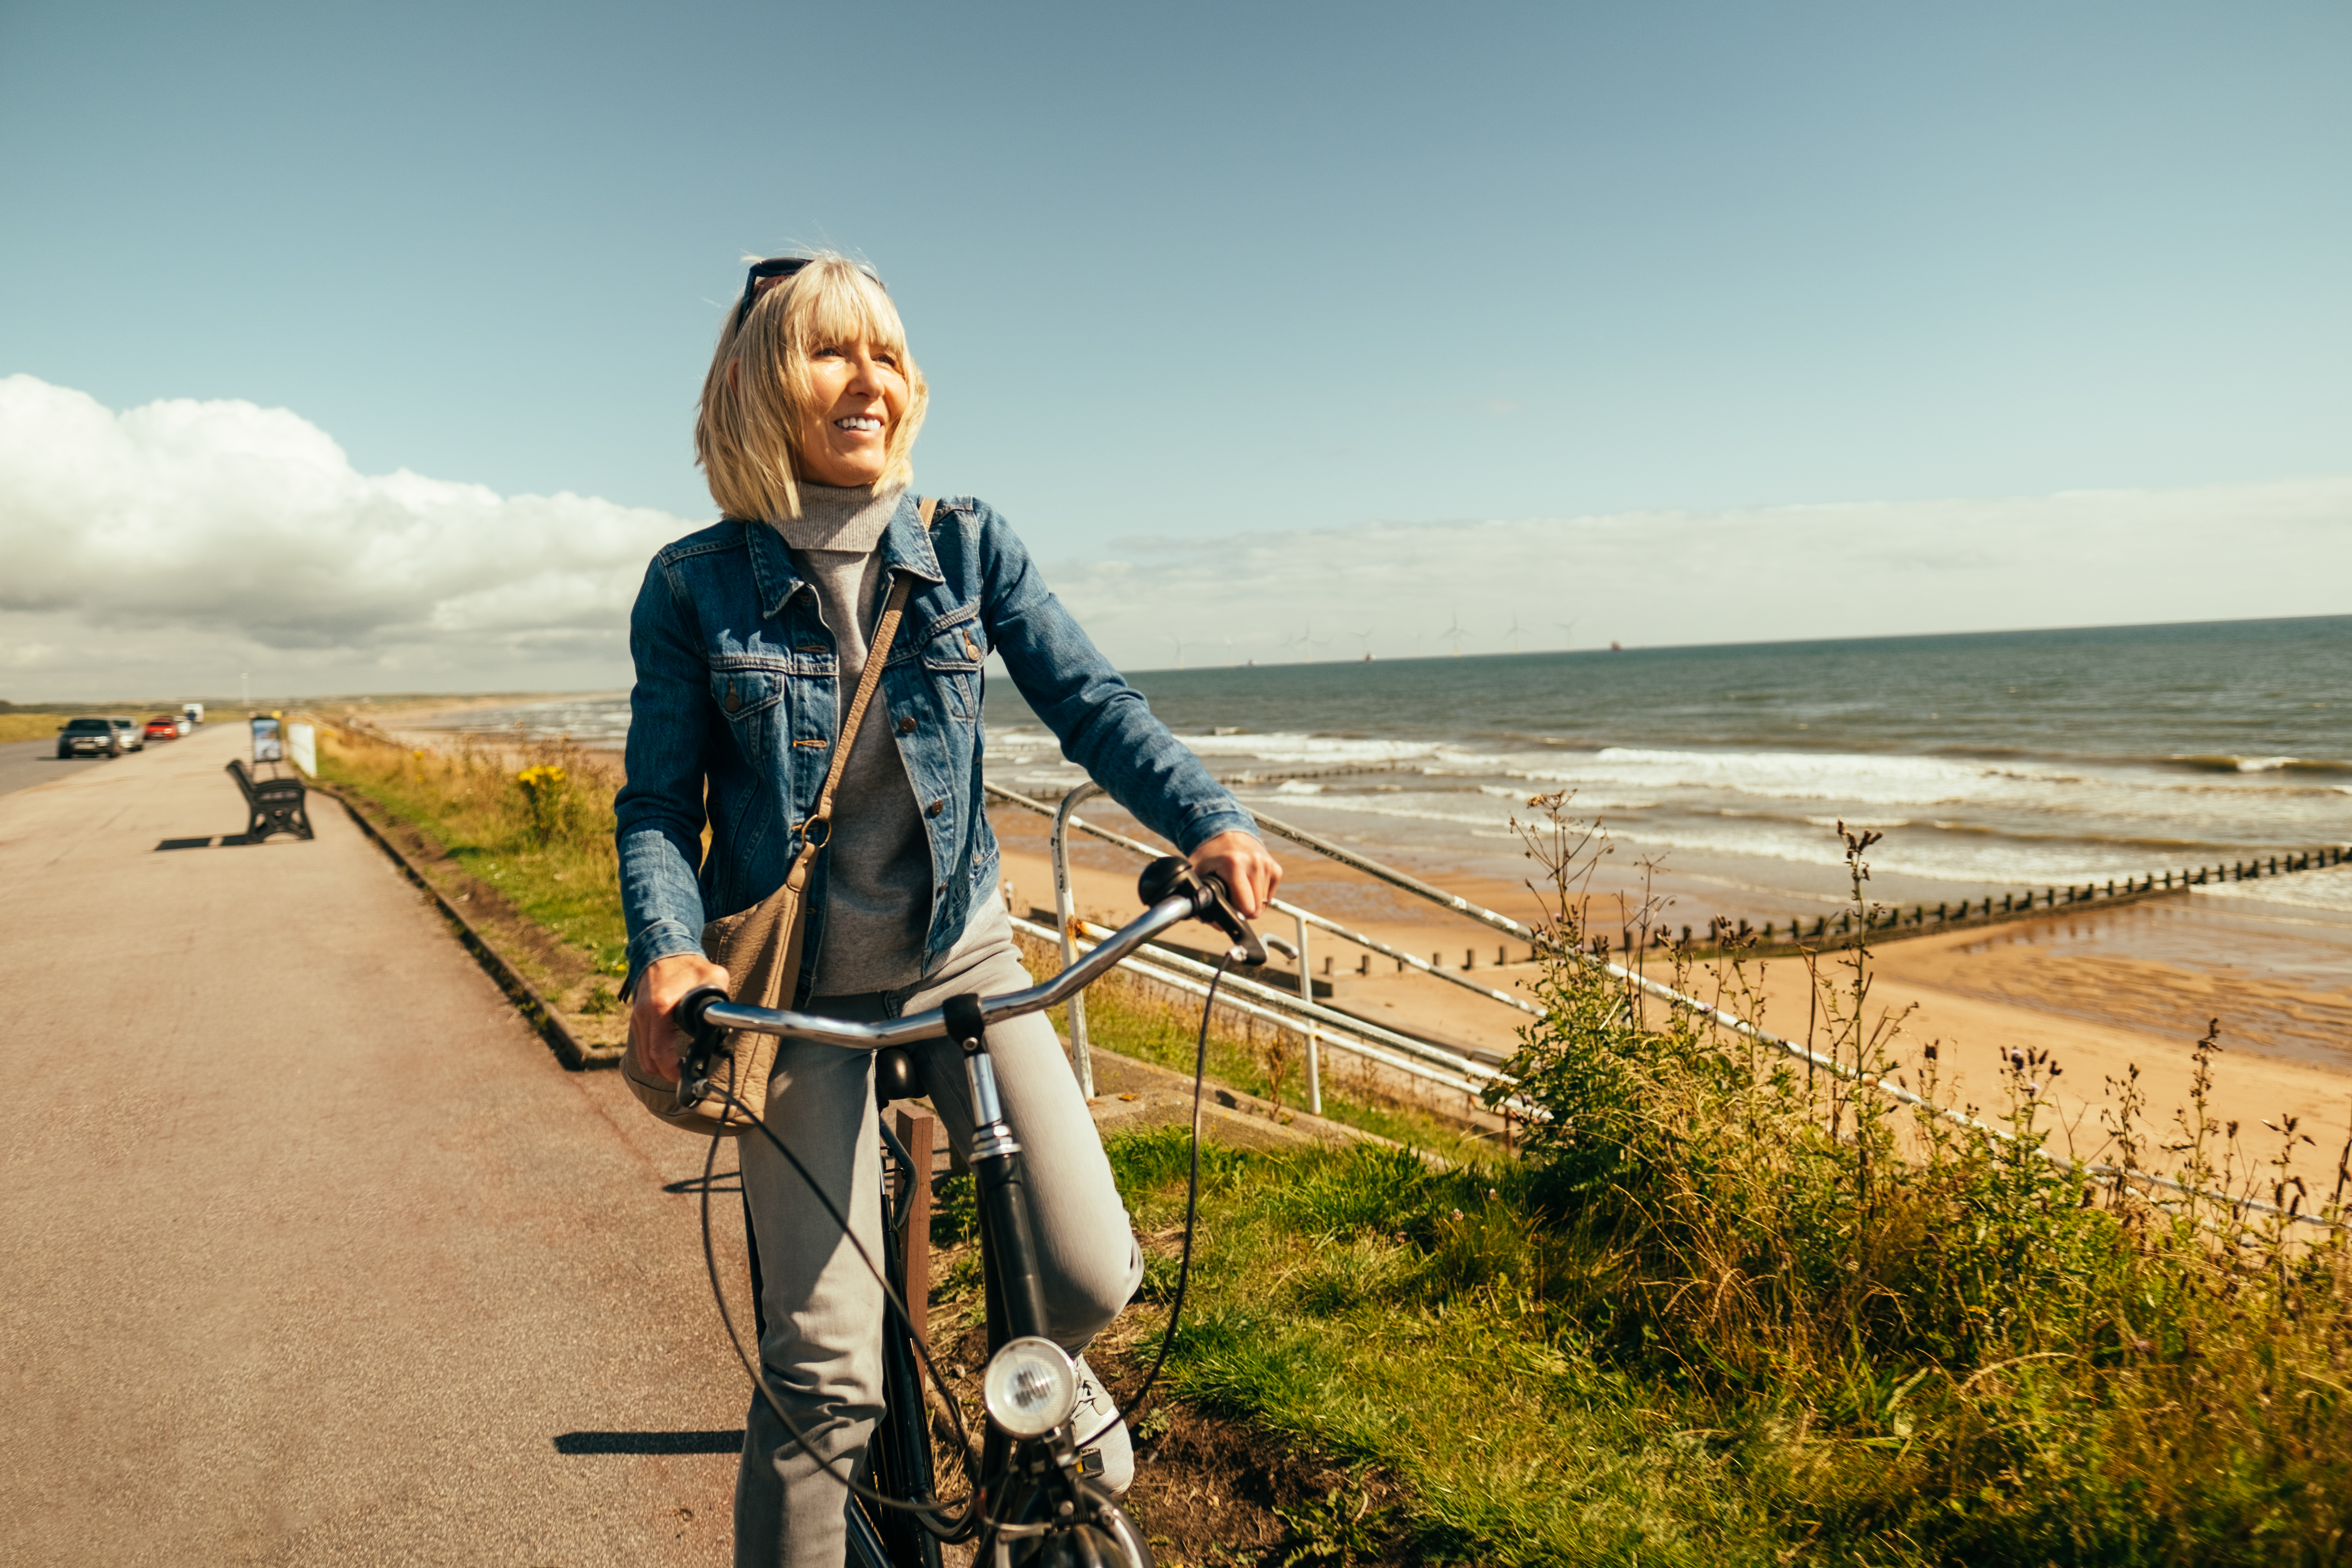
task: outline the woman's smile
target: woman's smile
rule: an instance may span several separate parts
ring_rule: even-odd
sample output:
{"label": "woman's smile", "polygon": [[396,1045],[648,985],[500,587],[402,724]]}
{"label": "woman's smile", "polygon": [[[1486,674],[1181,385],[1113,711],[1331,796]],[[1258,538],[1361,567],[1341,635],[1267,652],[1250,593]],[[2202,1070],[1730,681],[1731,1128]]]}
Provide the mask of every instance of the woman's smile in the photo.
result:
{"label": "woman's smile", "polygon": [[908,387],[895,352],[881,344],[845,343],[816,351],[808,363],[814,409],[803,429],[802,454],[809,478],[822,484],[847,487],[873,484],[887,468],[889,435],[908,401]]}

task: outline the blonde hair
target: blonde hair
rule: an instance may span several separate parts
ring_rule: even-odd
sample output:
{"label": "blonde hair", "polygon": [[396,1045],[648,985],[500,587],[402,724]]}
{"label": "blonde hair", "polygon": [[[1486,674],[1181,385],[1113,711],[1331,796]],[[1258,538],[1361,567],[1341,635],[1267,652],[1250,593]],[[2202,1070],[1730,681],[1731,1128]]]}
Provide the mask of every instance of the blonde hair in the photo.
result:
{"label": "blonde hair", "polygon": [[720,334],[702,393],[695,431],[695,449],[711,494],[724,515],[752,521],[800,517],[799,482],[804,477],[800,445],[802,421],[814,398],[810,362],[818,350],[861,342],[891,351],[908,384],[907,405],[889,434],[877,489],[911,483],[911,449],[928,407],[928,385],[908,351],[903,323],[887,291],[868,272],[842,255],[821,252],[796,274],[759,295],[739,326],[731,310]]}

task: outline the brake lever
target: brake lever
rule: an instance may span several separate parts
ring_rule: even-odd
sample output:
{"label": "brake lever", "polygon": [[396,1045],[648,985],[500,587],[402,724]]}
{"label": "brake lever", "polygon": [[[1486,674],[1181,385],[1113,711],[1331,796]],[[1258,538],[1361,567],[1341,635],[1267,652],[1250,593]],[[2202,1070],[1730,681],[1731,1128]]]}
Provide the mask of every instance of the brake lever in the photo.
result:
{"label": "brake lever", "polygon": [[1219,929],[1232,941],[1232,959],[1244,967],[1261,967],[1269,961],[1265,946],[1253,928],[1234,909],[1225,888],[1215,877],[1196,873],[1188,862],[1178,856],[1162,857],[1147,867],[1139,880],[1139,893],[1147,907],[1181,893],[1194,900],[1194,917]]}
{"label": "brake lever", "polygon": [[730,1000],[725,991],[714,985],[697,986],[679,1001],[675,1010],[678,1022],[689,1034],[689,1043],[679,1058],[680,1077],[677,1091],[677,1108],[683,1110],[698,1103],[710,1090],[709,1079],[712,1065],[724,1042],[724,1031],[707,1022],[709,1006]]}

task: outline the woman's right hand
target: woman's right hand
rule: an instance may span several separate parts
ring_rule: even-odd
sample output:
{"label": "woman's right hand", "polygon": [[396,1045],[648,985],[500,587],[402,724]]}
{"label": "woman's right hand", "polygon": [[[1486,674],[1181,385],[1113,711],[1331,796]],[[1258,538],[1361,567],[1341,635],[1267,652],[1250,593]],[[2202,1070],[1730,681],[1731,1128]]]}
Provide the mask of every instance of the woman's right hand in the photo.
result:
{"label": "woman's right hand", "polygon": [[674,1083],[678,1079],[680,1050],[689,1038],[675,1017],[678,1002],[699,986],[712,985],[727,991],[730,981],[728,972],[698,953],[682,953],[656,961],[640,974],[634,995],[630,1018],[630,1037],[639,1063],[662,1079]]}

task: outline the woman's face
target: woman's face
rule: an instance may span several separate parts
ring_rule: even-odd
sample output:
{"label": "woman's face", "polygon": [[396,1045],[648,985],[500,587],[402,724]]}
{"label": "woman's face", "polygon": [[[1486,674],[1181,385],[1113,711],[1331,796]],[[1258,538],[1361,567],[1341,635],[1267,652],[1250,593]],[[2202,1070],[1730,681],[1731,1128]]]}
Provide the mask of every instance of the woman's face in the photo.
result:
{"label": "woman's face", "polygon": [[909,390],[896,353],[885,346],[862,342],[828,347],[813,353],[809,368],[814,395],[800,434],[801,453],[809,480],[836,487],[867,486],[878,479],[887,466],[889,437],[907,405]]}

